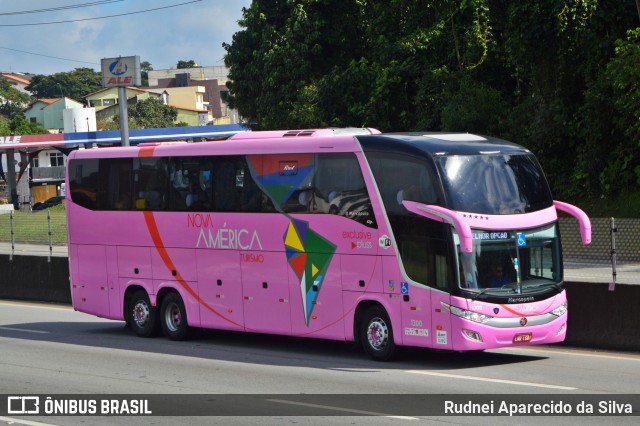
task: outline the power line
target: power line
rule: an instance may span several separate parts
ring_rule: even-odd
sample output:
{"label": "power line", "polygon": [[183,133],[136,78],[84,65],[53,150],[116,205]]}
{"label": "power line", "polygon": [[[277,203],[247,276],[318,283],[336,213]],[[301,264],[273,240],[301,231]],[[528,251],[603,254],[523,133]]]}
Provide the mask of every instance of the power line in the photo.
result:
{"label": "power line", "polygon": [[83,3],[75,5],[61,6],[43,9],[37,9],[24,11],[10,12],[0,13],[0,16],[7,16],[36,13],[49,12],[71,9],[100,5],[118,2],[125,1],[123,0],[100,0],[92,2],[88,3]]}
{"label": "power line", "polygon": [[171,8],[202,1],[203,0],[193,0],[177,4],[139,11],[125,13],[100,17],[69,20],[49,22],[35,23],[11,24],[0,24],[0,27],[13,27],[28,26],[47,25],[65,23],[79,22],[86,21],[104,19],[116,17],[125,16],[143,13],[160,10]]}
{"label": "power line", "polygon": [[101,65],[98,63],[90,62],[86,61],[70,59],[66,58],[58,57],[44,54],[40,54],[17,49],[10,48],[2,46],[0,46],[0,49],[4,49],[6,50],[18,52],[32,55],[46,57],[61,60],[74,62],[78,62],[95,65]]}

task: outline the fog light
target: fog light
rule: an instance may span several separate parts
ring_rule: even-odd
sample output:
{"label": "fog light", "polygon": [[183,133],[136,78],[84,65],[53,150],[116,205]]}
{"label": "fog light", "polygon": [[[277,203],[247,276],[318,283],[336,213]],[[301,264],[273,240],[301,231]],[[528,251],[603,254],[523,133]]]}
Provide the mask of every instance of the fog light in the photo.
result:
{"label": "fog light", "polygon": [[557,333],[558,335],[563,333],[565,331],[566,327],[566,323],[563,323],[559,329]]}
{"label": "fog light", "polygon": [[468,330],[463,330],[464,335],[468,338],[468,339],[473,340],[480,342],[484,341],[483,340],[479,332]]}

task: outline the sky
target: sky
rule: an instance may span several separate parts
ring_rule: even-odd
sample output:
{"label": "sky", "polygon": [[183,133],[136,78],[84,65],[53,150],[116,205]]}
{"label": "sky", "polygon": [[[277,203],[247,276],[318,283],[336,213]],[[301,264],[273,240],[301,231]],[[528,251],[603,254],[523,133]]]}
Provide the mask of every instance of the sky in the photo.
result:
{"label": "sky", "polygon": [[[140,55],[140,60],[150,62],[153,69],[157,70],[175,68],[179,60],[194,60],[199,66],[222,66],[225,52],[221,43],[231,43],[233,34],[240,30],[238,22],[242,17],[242,8],[250,6],[252,0],[0,0],[0,71],[49,75],[60,72],[67,72],[84,66],[100,72],[100,59]],[[76,21],[72,22],[54,23],[60,21]]]}

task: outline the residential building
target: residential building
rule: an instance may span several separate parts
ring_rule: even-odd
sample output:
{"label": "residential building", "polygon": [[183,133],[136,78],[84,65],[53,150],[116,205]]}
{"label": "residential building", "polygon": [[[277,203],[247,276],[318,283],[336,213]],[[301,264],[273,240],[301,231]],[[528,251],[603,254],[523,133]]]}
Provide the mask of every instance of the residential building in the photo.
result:
{"label": "residential building", "polygon": [[165,104],[176,108],[178,112],[177,122],[182,122],[188,125],[193,126],[205,125],[212,121],[211,111],[207,109],[208,103],[204,101],[205,91],[205,87],[201,86],[190,86],[186,87],[174,87],[159,89],[149,87],[148,91],[159,94]]}
{"label": "residential building", "polygon": [[[175,92],[171,89],[161,90],[147,90],[134,87],[126,87],[127,105],[133,105],[138,102],[153,96],[160,98],[165,104],[175,107],[178,113],[176,123],[184,123],[189,126],[207,125],[208,120],[208,111],[204,108],[203,89],[198,87],[184,88]],[[85,96],[88,105],[96,108],[96,118],[99,122],[108,120],[113,117],[119,114],[118,99],[118,88],[106,88]]]}
{"label": "residential building", "polygon": [[229,70],[226,66],[208,66],[204,67],[177,69],[153,70],[148,71],[149,87],[155,87],[160,85],[160,79],[175,79],[177,74],[188,74],[192,80],[202,81],[211,80],[217,80],[222,84],[227,83]]}
{"label": "residential building", "polygon": [[65,175],[66,156],[61,151],[54,149],[45,149],[28,154],[31,159],[29,170],[29,184],[31,195],[30,201],[32,205],[46,200],[57,195],[65,195],[63,192],[63,186]]}
{"label": "residential building", "polygon": [[205,90],[203,97],[204,106],[209,112],[210,118],[208,123],[215,124],[239,124],[239,118],[237,112],[229,108],[225,98],[228,93],[226,83],[228,80],[228,68],[221,66],[216,66],[212,67],[202,67],[182,69],[160,70],[153,70],[149,71],[149,90],[161,88],[165,89],[183,87],[202,86]]}
{"label": "residential building", "polygon": [[30,84],[30,80],[32,76],[31,74],[13,73],[1,73],[0,77],[5,79],[11,82],[17,90],[21,92],[26,94],[31,95],[31,93],[25,89]]}
{"label": "residential building", "polygon": [[63,98],[44,98],[38,99],[29,106],[25,112],[25,118],[30,121],[40,124],[44,128],[54,133],[64,130],[63,112],[65,109],[78,108],[84,108],[83,104],[72,99],[65,97]]}
{"label": "residential building", "polygon": [[[95,108],[96,112],[96,119],[99,121],[103,121],[118,114],[118,87],[111,87],[109,88],[104,88],[85,96],[84,98],[86,102],[87,106]],[[148,91],[135,87],[127,86],[125,92],[128,105],[134,104],[141,100],[147,99],[151,96],[160,96],[157,94],[148,92]]]}

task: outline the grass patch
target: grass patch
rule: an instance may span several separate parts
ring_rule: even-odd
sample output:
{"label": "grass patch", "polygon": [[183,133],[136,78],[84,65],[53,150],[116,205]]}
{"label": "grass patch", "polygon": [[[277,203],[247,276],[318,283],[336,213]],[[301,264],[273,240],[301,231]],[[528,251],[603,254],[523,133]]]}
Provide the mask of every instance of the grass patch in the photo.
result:
{"label": "grass patch", "polygon": [[[46,210],[31,212],[14,211],[13,218],[14,242],[20,243],[49,244],[49,215],[51,226],[51,239],[53,245],[67,245],[67,235],[66,216],[64,206],[60,205]],[[0,217],[0,241],[7,242],[11,242],[11,231],[12,227],[10,214],[2,214]]]}

